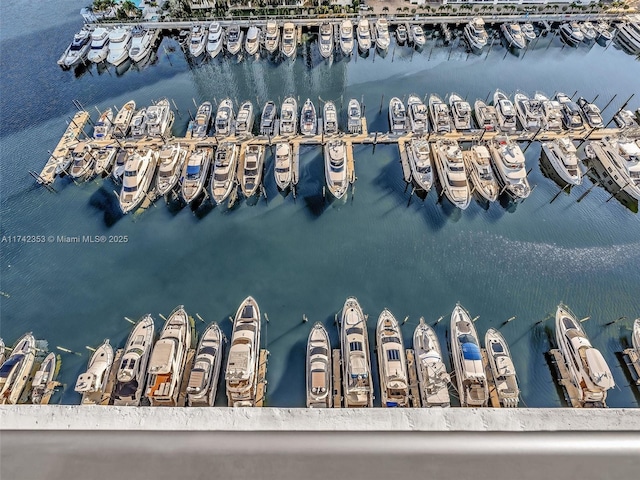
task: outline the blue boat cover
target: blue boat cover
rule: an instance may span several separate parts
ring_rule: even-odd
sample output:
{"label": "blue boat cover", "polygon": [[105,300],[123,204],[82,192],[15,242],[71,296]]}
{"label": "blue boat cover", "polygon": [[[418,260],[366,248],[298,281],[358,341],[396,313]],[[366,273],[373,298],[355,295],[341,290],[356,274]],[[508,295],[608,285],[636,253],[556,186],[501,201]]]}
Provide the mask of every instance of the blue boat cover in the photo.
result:
{"label": "blue boat cover", "polygon": [[481,355],[479,346],[473,343],[464,343],[460,346],[462,347],[463,358],[466,360],[481,360]]}
{"label": "blue boat cover", "polygon": [[200,170],[200,166],[198,165],[191,165],[187,166],[187,175],[193,175],[198,174]]}

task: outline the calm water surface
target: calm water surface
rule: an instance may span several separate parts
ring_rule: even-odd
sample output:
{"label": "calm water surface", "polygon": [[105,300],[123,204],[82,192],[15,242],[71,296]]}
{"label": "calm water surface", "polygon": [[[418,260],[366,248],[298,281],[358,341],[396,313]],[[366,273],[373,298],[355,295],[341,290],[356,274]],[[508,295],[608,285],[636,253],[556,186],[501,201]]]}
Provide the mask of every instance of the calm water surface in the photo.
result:
{"label": "calm water surface", "polygon": [[[515,57],[496,44],[486,56],[467,55],[463,47],[446,48],[431,40],[421,54],[402,47],[386,55],[322,63],[314,43],[300,50],[294,63],[278,64],[263,59],[212,61],[198,66],[190,65],[172,38],[164,38],[158,57],[147,68],[113,71],[62,72],[55,62],[82,23],[78,11],[86,2],[61,0],[54,11],[29,3],[5,0],[0,6],[1,235],[127,235],[127,244],[1,244],[1,335],[10,344],[28,329],[40,338],[82,354],[64,354],[61,380],[67,387],[54,400],[72,404],[80,401],[72,386],[91,354],[84,346],[97,346],[105,337],[122,346],[131,326],[122,317],[137,318],[150,311],[162,327],[158,313],[168,314],[178,303],[209,321],[218,321],[228,336],[232,328],[228,318],[247,295],[253,295],[271,321],[263,324],[263,343],[270,351],[267,403],[272,406],[304,406],[304,351],[311,324],[321,320],[329,329],[334,347],[339,345],[334,319],[348,295],[357,296],[368,318],[371,344],[378,314],[387,306],[400,321],[409,316],[402,329],[407,347],[421,315],[431,324],[444,317],[435,329],[445,343],[449,316],[458,300],[476,317],[480,334],[516,315],[516,319],[500,328],[511,346],[526,405],[545,407],[565,405],[544,356],[554,329],[550,315],[562,300],[580,317],[591,316],[584,326],[593,343],[605,353],[618,386],[608,395],[610,407],[638,406],[638,399],[616,354],[630,341],[630,325],[640,313],[640,220],[597,187],[580,203],[575,202],[590,182],[549,204],[559,188],[540,173],[538,143],[525,150],[530,183],[536,186],[530,198],[513,210],[492,204],[487,211],[475,202],[464,213],[437,203],[433,193],[423,201],[405,194],[396,146],[355,147],[357,181],[354,194],[344,206],[325,206],[322,201],[323,170],[321,149],[304,147],[298,198],[280,196],[274,184],[271,152],[267,156],[266,187],[268,198],[250,206],[243,200],[235,210],[169,208],[161,201],[141,215],[120,217],[111,181],[96,180],[79,186],[57,180],[57,195],[36,187],[26,171],[41,169],[74,111],[71,99],[77,99],[94,112],[133,99],[141,106],[166,95],[179,107],[173,134],[183,135],[195,103],[227,97],[263,103],[270,99],[280,102],[287,94],[345,105],[352,96],[364,100],[370,131],[387,130],[387,108],[390,97],[455,91],[473,101],[496,89],[574,93],[596,101],[602,108],[617,94],[605,113],[607,121],[633,92],[632,108],[640,105],[640,62],[613,47],[563,48],[558,38],[543,38],[523,56]],[[218,403],[224,404],[224,389],[219,390]]]}

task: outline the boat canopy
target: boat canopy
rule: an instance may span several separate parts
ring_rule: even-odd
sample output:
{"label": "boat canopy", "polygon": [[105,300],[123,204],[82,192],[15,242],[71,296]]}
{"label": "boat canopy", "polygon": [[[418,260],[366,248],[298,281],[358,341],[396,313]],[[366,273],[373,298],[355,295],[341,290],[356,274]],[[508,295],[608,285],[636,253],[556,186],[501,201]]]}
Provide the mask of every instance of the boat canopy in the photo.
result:
{"label": "boat canopy", "polygon": [[461,344],[462,353],[465,360],[481,360],[481,356],[480,349],[475,340],[471,335],[461,335],[458,337]]}
{"label": "boat canopy", "polygon": [[608,389],[614,387],[615,385],[612,375],[608,366],[600,351],[594,348],[588,348],[585,353],[586,361],[589,367],[589,374],[593,382],[600,387],[604,389]]}

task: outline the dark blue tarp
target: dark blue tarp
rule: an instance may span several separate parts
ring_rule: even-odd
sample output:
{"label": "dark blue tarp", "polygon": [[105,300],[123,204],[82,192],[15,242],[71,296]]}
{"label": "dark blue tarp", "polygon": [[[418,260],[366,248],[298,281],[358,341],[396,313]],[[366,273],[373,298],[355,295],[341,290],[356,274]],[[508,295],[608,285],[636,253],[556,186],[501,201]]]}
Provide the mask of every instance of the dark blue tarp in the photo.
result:
{"label": "dark blue tarp", "polygon": [[198,165],[190,166],[192,165],[188,166],[187,167],[187,175],[196,175],[200,170],[200,166]]}
{"label": "dark blue tarp", "polygon": [[463,343],[462,346],[463,358],[466,360],[481,360],[481,356],[480,349],[477,344],[471,343]]}

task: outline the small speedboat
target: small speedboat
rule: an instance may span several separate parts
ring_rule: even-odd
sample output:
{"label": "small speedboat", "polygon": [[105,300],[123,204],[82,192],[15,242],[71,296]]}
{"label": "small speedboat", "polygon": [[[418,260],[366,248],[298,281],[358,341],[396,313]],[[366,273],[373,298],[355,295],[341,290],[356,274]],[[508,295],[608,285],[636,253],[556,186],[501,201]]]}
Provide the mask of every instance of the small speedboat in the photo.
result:
{"label": "small speedboat", "polygon": [[461,149],[456,140],[445,140],[438,140],[435,144],[433,151],[433,155],[434,161],[442,189],[444,193],[454,206],[464,210],[469,206],[471,196]]}
{"label": "small speedboat", "polygon": [[491,370],[498,398],[502,407],[518,407],[520,391],[518,386],[514,364],[506,341],[501,333],[493,328],[489,328],[485,335],[485,346],[488,358],[488,362]]}
{"label": "small speedboat", "polygon": [[122,188],[119,196],[119,200],[121,211],[125,214],[133,210],[140,205],[147,196],[156,167],[158,158],[158,152],[150,148],[144,153],[136,151],[129,158],[125,167],[123,178]]}
{"label": "small speedboat", "polygon": [[491,156],[486,146],[482,145],[475,145],[467,152],[463,152],[463,158],[468,175],[474,187],[474,191],[482,198],[489,202],[493,202],[497,199],[499,192],[499,186],[492,169],[491,164]]}
{"label": "small speedboat", "polygon": [[204,191],[206,179],[207,179],[212,156],[212,148],[207,147],[197,148],[189,155],[182,172],[181,189],[181,194],[183,199],[188,204],[197,198]]}
{"label": "small speedboat", "polygon": [[292,162],[292,153],[289,143],[283,142],[276,144],[275,164],[274,169],[275,182],[279,190],[284,191],[291,186],[293,169]]}
{"label": "small speedboat", "polygon": [[332,408],[332,387],[331,348],[328,334],[322,323],[318,322],[313,326],[308,339],[306,361],[306,402],[307,408]]}
{"label": "small speedboat", "polygon": [[334,140],[327,143],[324,147],[325,179],[327,187],[332,196],[339,200],[345,197],[349,183],[347,176],[347,169],[346,146],[345,142],[341,140]]}
{"label": "small speedboat", "polygon": [[455,129],[460,130],[471,130],[471,105],[459,95],[453,92],[449,97],[449,106]]}
{"label": "small speedboat", "polygon": [[195,118],[192,123],[191,133],[193,138],[202,138],[207,136],[211,124],[212,112],[212,106],[211,102],[207,101],[199,105]]}
{"label": "small speedboat", "polygon": [[277,109],[276,104],[272,101],[268,101],[263,108],[260,123],[260,135],[266,135],[270,137],[277,133],[275,131],[277,115]]}
{"label": "small speedboat", "polygon": [[376,348],[378,356],[378,367],[380,379],[381,395],[381,403],[383,407],[409,407],[409,385],[407,365],[401,330],[397,320],[388,309],[384,309],[379,317],[376,329]]}
{"label": "small speedboat", "polygon": [[51,392],[53,388],[53,383],[60,363],[54,353],[50,352],[45,358],[38,370],[35,374],[31,386],[32,390],[31,395],[32,404],[41,404],[44,396]]}
{"label": "small speedboat", "polygon": [[156,191],[159,196],[163,196],[167,194],[178,184],[183,168],[187,153],[187,150],[181,147],[180,144],[167,144],[162,147],[159,153],[158,162],[158,170],[156,178]]}
{"label": "small speedboat", "polygon": [[413,346],[422,407],[450,407],[450,398],[448,386],[451,381],[449,374],[447,372],[441,347],[436,334],[434,330],[421,319],[419,324],[415,329],[413,337]]}
{"label": "small speedboat", "polygon": [[262,176],[265,154],[265,145],[254,145],[256,144],[246,146],[244,161],[243,175],[241,185],[242,192],[246,198],[248,198],[256,194],[260,186],[262,180]]}
{"label": "small speedboat", "polygon": [[336,107],[332,101],[329,101],[324,104],[323,111],[324,135],[334,135],[338,133],[338,123]]}
{"label": "small speedboat", "polygon": [[298,117],[297,102],[294,97],[287,97],[282,104],[279,129],[280,136],[289,136],[297,134],[297,127]]}
{"label": "small speedboat", "polygon": [[214,322],[207,328],[203,334],[196,351],[195,361],[191,370],[187,385],[187,399],[189,407],[204,406],[213,406],[215,401],[219,376],[223,354],[223,335],[217,323]]}
{"label": "small speedboat", "polygon": [[408,125],[408,121],[405,107],[401,100],[397,97],[393,97],[390,101],[388,114],[389,118],[390,133],[398,135],[406,133]]}
{"label": "small speedboat", "polygon": [[251,101],[246,101],[240,106],[235,122],[235,136],[251,135],[252,133],[254,121],[254,109],[253,105]]}
{"label": "small speedboat", "polygon": [[217,204],[222,204],[229,196],[236,183],[236,170],[238,159],[238,146],[232,143],[225,142],[219,145],[215,155],[215,159],[212,172],[211,179],[210,188],[213,200]]}
{"label": "small speedboat", "polygon": [[18,340],[11,351],[11,355],[3,362],[0,368],[0,404],[15,404],[19,401],[28,380],[35,361],[36,343],[34,336],[29,332]]}
{"label": "small speedboat", "polygon": [[[302,108],[300,116],[300,127],[302,135],[315,135],[317,126],[317,119],[316,110],[314,105],[312,101],[308,98],[305,102]],[[284,112],[284,105],[283,107],[283,114]],[[283,116],[281,122],[284,118]]]}
{"label": "small speedboat", "polygon": [[81,374],[78,378],[74,388],[75,391],[82,394],[82,400],[81,405],[90,404],[100,404],[102,401],[102,395],[105,389],[114,358],[114,351],[107,338],[101,346],[97,348],[90,358],[86,372]]}
{"label": "small speedboat", "polygon": [[432,187],[434,179],[434,175],[430,157],[430,146],[428,141],[424,139],[413,138],[408,144],[406,151],[411,171],[411,175],[414,185],[419,189],[425,192],[429,192]]}
{"label": "small speedboat", "polygon": [[347,112],[348,122],[348,128],[349,132],[353,134],[357,134],[362,133],[362,113],[360,104],[357,99],[351,99],[348,104]]}
{"label": "small speedboat", "polygon": [[252,56],[257,54],[260,46],[260,30],[257,26],[253,25],[248,28],[244,46],[246,51],[248,55]]}
{"label": "small speedboat", "polygon": [[100,116],[96,122],[94,128],[93,135],[94,139],[105,139],[109,137],[112,131],[113,127],[113,111],[111,108],[107,108]]}
{"label": "small speedboat", "polygon": [[232,132],[232,128],[234,125],[235,116],[234,115],[233,102],[228,97],[219,103],[215,120],[215,135],[222,137],[230,136]]}
{"label": "small speedboat", "polygon": [[134,116],[136,105],[135,101],[132,100],[123,105],[123,106],[118,112],[113,122],[113,131],[112,135],[117,138],[124,138],[128,135],[133,116]]}

